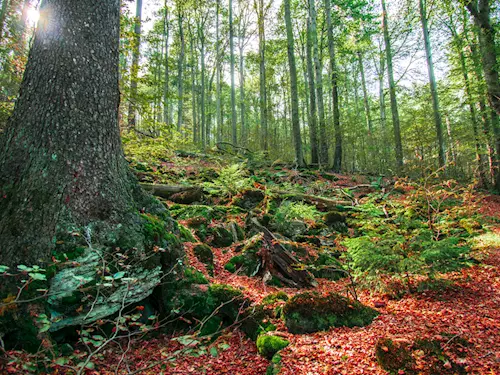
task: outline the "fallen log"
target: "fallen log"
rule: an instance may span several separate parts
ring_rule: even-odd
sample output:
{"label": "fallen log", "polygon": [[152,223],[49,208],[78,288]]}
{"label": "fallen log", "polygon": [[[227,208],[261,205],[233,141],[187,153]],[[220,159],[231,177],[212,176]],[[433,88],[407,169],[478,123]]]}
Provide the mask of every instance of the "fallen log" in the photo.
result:
{"label": "fallen log", "polygon": [[203,192],[202,188],[194,186],[170,185],[155,184],[145,183],[140,183],[141,187],[155,196],[170,200],[176,203],[189,204],[194,202],[199,201],[203,198]]}
{"label": "fallen log", "polygon": [[282,246],[272,232],[260,224],[256,218],[252,218],[251,223],[255,226],[257,230],[263,233],[263,238],[265,245],[261,251],[262,265],[265,275],[269,273],[274,276],[286,285],[296,288],[305,288],[317,286],[317,283],[311,273],[301,266],[301,262],[294,257],[291,253]]}
{"label": "fallen log", "polygon": [[273,193],[279,195],[280,198],[284,200],[298,201],[302,201],[306,203],[317,207],[319,210],[328,211],[336,209],[339,206],[353,206],[353,201],[341,200],[336,200],[317,196],[305,194],[297,193],[292,193],[281,191],[273,191]]}

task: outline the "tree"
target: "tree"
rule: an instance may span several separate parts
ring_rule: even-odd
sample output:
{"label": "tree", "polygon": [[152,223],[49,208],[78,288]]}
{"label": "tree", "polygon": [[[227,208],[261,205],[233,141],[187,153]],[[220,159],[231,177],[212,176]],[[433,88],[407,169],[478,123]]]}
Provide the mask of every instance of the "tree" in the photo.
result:
{"label": "tree", "polygon": [[260,93],[259,102],[260,111],[261,137],[261,146],[264,151],[268,151],[268,137],[267,100],[266,71],[266,59],[265,52],[266,48],[265,29],[265,9],[264,0],[254,0],[254,7],[257,13],[258,30],[259,40],[259,95]]}
{"label": "tree", "polygon": [[236,100],[235,77],[235,65],[234,42],[234,33],[233,10],[233,0],[229,0],[229,31],[230,53],[230,64],[231,86],[231,109],[232,141],[234,145],[238,145],[237,136],[237,123]]}
{"label": "tree", "polygon": [[129,113],[128,116],[128,124],[129,128],[134,128],[136,124],[137,99],[138,81],[139,64],[140,54],[141,34],[142,12],[142,0],[137,0],[136,7],[136,16],[134,30],[134,45],[131,72]]}
{"label": "tree", "polygon": [[179,37],[180,51],[178,61],[178,75],[177,79],[178,89],[178,108],[177,129],[180,133],[183,123],[183,74],[185,61],[185,49],[184,30],[183,26],[184,18],[184,12],[182,3],[178,3],[177,8],[178,14],[177,14],[179,33]]}
{"label": "tree", "polygon": [[144,246],[139,210],[154,207],[162,212],[160,206],[144,194],[129,170],[123,154],[118,124],[118,110],[120,97],[118,84],[119,68],[120,0],[112,0],[98,3],[91,0],[72,2],[62,0],[45,0],[41,8],[41,20],[35,36],[15,110],[0,141],[0,184],[3,198],[0,202],[0,264],[11,265],[44,263],[50,260],[53,248],[60,235],[85,229],[90,241],[110,244],[110,235],[117,235],[112,242],[124,240],[139,253]]}
{"label": "tree", "polygon": [[287,38],[287,46],[289,66],[290,73],[292,118],[293,137],[294,141],[296,162],[300,168],[305,165],[302,149],[300,125],[299,108],[297,84],[297,72],[294,51],[294,41],[291,18],[290,0],[284,0],[285,17]]}
{"label": "tree", "polygon": [[426,59],[429,77],[430,88],[433,106],[433,111],[438,145],[439,159],[439,166],[442,167],[446,164],[445,155],[445,148],[443,136],[442,123],[436,79],[435,76],[432,52],[429,33],[426,5],[423,0],[419,0],[420,19],[421,19],[422,28],[424,39],[424,43],[426,55]]}
{"label": "tree", "polygon": [[342,137],[340,125],[340,114],[338,88],[338,78],[336,58],[335,47],[335,43],[333,35],[333,27],[331,13],[331,0],[324,0],[327,23],[328,46],[330,61],[332,95],[333,115],[333,119],[335,134],[335,147],[333,163],[333,170],[336,172],[340,172],[342,164]]}
{"label": "tree", "polygon": [[313,49],[313,56],[315,69],[317,98],[316,96],[319,121],[319,160],[322,165],[328,165],[328,146],[326,132],[326,124],[323,95],[323,88],[322,65],[319,56],[317,24],[317,15],[315,3],[315,0],[309,0],[309,9],[311,22],[310,27]]}
{"label": "tree", "polygon": [[490,105],[495,112],[492,116],[493,131],[494,131],[497,155],[497,163],[496,170],[495,187],[500,191],[500,126],[498,120],[500,113],[500,82],[495,40],[495,29],[491,22],[490,14],[491,12],[489,0],[474,0],[466,2],[466,6],[473,18],[479,34],[479,44],[484,74],[488,92],[488,97]]}
{"label": "tree", "polygon": [[385,0],[381,0],[382,10],[382,22],[385,45],[385,51],[386,55],[389,84],[389,88],[391,107],[393,124],[395,144],[396,165],[398,170],[401,170],[403,166],[403,155],[399,116],[396,92],[396,86],[393,69],[392,54],[391,42],[389,33],[388,18]]}

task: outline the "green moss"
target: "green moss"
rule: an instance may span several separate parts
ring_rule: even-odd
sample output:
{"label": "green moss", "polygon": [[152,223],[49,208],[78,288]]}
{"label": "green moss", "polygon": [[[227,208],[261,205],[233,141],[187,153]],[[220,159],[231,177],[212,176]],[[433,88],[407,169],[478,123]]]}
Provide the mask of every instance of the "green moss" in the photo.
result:
{"label": "green moss", "polygon": [[262,304],[267,305],[271,305],[277,302],[278,301],[288,301],[289,299],[288,295],[284,292],[281,291],[267,295],[262,301]]}
{"label": "green moss", "polygon": [[399,342],[395,343],[391,339],[383,338],[378,341],[375,348],[375,355],[380,366],[391,374],[396,374],[401,370],[406,374],[411,374],[415,373],[411,370],[415,365],[414,360],[410,353],[408,342]]}
{"label": "green moss", "polygon": [[186,267],[184,270],[184,283],[189,284],[187,285],[196,284],[208,284],[208,282],[205,276],[199,271],[191,267]]}
{"label": "green moss", "polygon": [[349,327],[360,326],[364,326],[371,323],[378,313],[374,310],[361,304],[334,293],[324,296],[314,292],[307,292],[296,295],[287,302],[283,310],[286,326],[291,333],[309,333],[327,330],[332,327],[338,327],[345,326]]}
{"label": "green moss", "polygon": [[189,229],[182,225],[179,225],[180,237],[181,241],[185,242],[189,242],[193,243],[198,241],[196,239]]}
{"label": "green moss", "polygon": [[258,305],[256,306],[252,306],[248,308],[243,312],[242,317],[242,323],[241,328],[244,333],[251,339],[255,341],[261,333],[275,330],[276,326],[269,321],[273,313],[273,311],[266,308],[262,305]]}
{"label": "green moss", "polygon": [[271,364],[267,367],[266,374],[267,375],[278,375],[281,370],[282,366],[281,365],[281,356],[278,352],[272,357],[271,362]]}
{"label": "green moss", "polygon": [[314,260],[312,270],[311,270],[314,276],[320,278],[325,278],[331,280],[338,280],[346,276],[346,274],[343,270],[344,265],[336,258],[340,255],[336,253],[324,250],[325,251],[320,252],[317,258]]}
{"label": "green moss", "polygon": [[194,254],[198,260],[208,266],[209,266],[213,267],[214,257],[212,250],[209,246],[204,244],[196,245],[193,249]]}
{"label": "green moss", "polygon": [[262,234],[258,234],[247,240],[244,246],[240,255],[237,255],[230,259],[228,263],[225,265],[225,269],[233,273],[240,269],[243,274],[249,276],[255,276],[258,272],[260,268],[260,259],[258,254],[262,246]]}
{"label": "green moss", "polygon": [[222,226],[216,226],[211,229],[211,233],[213,236],[212,244],[216,247],[227,247],[232,245],[234,241],[233,234],[227,229]]}
{"label": "green moss", "polygon": [[259,354],[269,359],[270,359],[279,351],[283,349],[289,345],[289,341],[278,336],[264,335],[260,335],[257,339],[256,343]]}

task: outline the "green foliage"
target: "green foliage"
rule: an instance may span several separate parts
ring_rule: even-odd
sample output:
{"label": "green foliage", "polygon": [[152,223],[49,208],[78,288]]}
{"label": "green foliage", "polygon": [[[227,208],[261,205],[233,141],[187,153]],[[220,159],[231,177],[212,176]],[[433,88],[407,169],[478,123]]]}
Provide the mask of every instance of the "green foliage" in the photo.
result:
{"label": "green foliage", "polygon": [[246,173],[245,166],[241,164],[234,164],[221,169],[218,177],[213,180],[213,182],[206,182],[204,185],[205,189],[212,195],[223,197],[231,197],[246,189],[250,188],[252,185],[251,179],[246,177]]}
{"label": "green foliage", "polygon": [[278,292],[267,295],[261,302],[265,305],[271,305],[277,302],[278,301],[288,301],[289,299],[288,295],[284,292],[282,291],[278,291]]}
{"label": "green foliage", "polygon": [[256,343],[259,354],[269,359],[270,359],[279,351],[283,349],[289,345],[289,341],[278,336],[275,336],[263,334],[258,337]]}
{"label": "green foliage", "polygon": [[317,210],[315,206],[310,205],[300,202],[283,201],[275,213],[275,218],[276,222],[281,223],[292,220],[304,220],[315,221],[319,219],[321,215]]}
{"label": "green foliage", "polygon": [[296,295],[287,302],[283,310],[286,326],[291,333],[309,333],[327,330],[331,327],[339,327],[343,326],[352,327],[369,325],[378,314],[376,311],[357,302],[334,293],[324,296],[314,292],[305,292]]}

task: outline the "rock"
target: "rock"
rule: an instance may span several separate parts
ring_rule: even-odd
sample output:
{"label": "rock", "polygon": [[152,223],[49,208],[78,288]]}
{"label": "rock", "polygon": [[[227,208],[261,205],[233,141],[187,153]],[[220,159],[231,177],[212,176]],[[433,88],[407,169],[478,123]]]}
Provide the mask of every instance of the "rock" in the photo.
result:
{"label": "rock", "polygon": [[248,210],[252,210],[255,208],[264,200],[265,196],[264,192],[260,190],[246,190],[234,197],[231,203],[232,205]]}
{"label": "rock", "polygon": [[260,354],[268,359],[272,359],[275,354],[289,345],[289,341],[278,336],[268,335],[263,334],[259,336],[256,343],[259,354]]}
{"label": "rock", "polygon": [[204,244],[199,244],[201,245],[197,245],[193,248],[193,252],[197,259],[205,265],[210,274],[213,274],[214,262],[214,256],[212,250],[208,245]]}
{"label": "rock", "polygon": [[327,330],[332,327],[338,327],[345,326],[349,327],[358,326],[364,326],[370,324],[374,318],[378,315],[377,311],[335,293],[324,296],[314,292],[306,292],[296,295],[286,303],[283,312],[286,326],[291,333],[310,333]]}
{"label": "rock", "polygon": [[[105,276],[104,279],[97,273],[101,266],[104,249],[87,248],[82,256],[74,260],[70,266],[63,269],[56,273],[50,283],[48,303],[52,323],[50,329],[51,333],[65,327],[91,323],[97,320],[111,315],[119,311],[124,304],[131,304],[141,301],[151,295],[154,289],[161,281],[161,267],[150,269],[135,267],[126,272],[118,272],[113,275]],[[87,298],[87,296],[95,294],[94,298]]]}

